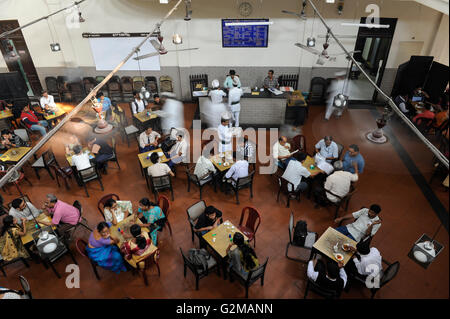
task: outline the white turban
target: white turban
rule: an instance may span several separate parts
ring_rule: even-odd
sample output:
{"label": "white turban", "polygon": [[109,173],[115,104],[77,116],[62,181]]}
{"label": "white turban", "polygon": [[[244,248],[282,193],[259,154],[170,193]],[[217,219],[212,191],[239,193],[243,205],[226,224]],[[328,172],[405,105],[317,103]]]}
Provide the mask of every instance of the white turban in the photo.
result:
{"label": "white turban", "polygon": [[220,84],[219,80],[215,79],[212,81],[212,86],[213,88],[217,88],[221,85]]}

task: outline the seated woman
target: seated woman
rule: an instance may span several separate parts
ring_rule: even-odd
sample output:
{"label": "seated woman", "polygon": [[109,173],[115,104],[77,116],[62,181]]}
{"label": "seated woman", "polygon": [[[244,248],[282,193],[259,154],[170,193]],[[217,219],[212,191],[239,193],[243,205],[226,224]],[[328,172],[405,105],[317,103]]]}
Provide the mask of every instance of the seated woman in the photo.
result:
{"label": "seated woman", "polygon": [[112,199],[108,199],[104,205],[104,211],[105,221],[116,225],[125,219],[132,214],[132,205],[131,201],[117,201],[111,198]]}
{"label": "seated woman", "polygon": [[[3,219],[3,226],[0,232],[0,254],[4,261],[11,261],[18,258],[28,258],[30,257],[23,245],[20,237],[26,235],[26,227],[19,225],[17,219],[9,215]],[[22,217],[22,225],[25,225],[26,219]]]}
{"label": "seated woman", "polygon": [[164,225],[166,217],[160,207],[153,203],[147,198],[142,198],[139,203],[138,213],[140,218],[143,223],[142,227],[150,227],[150,233],[152,241],[156,247],[157,245],[157,233]]}
{"label": "seated woman", "polygon": [[[233,268],[233,269],[244,278],[247,278],[248,272],[254,270],[259,267],[259,262],[255,252],[249,245],[249,244],[245,242],[243,234],[236,232],[233,237],[233,242],[229,244],[226,251],[229,257],[229,269]],[[234,250],[230,250],[233,245],[237,246]]]}
{"label": "seated woman", "polygon": [[106,111],[106,121],[112,124],[117,127],[121,125],[122,123],[122,119],[125,113],[124,112],[122,108],[118,105],[117,101],[113,100],[111,103],[111,107]]}
{"label": "seated woman", "polygon": [[125,265],[121,254],[116,244],[119,243],[119,239],[112,237],[110,233],[110,224],[105,222],[100,222],[91,234],[89,240],[88,246],[85,248],[89,258],[95,262],[101,267],[112,271],[116,273],[120,273],[120,271],[126,271]]}
{"label": "seated woman", "polygon": [[137,266],[143,267],[143,260],[150,254],[154,252],[156,247],[152,245],[152,241],[149,236],[147,232],[141,232],[141,226],[135,224],[130,227],[130,232],[133,237],[129,239],[122,244],[121,249],[124,254],[127,261],[132,267],[137,268]]}
{"label": "seated woman", "polygon": [[68,139],[68,143],[65,144],[65,150],[66,154],[72,154],[73,152],[74,147],[81,144],[77,136],[73,135],[70,135]]}
{"label": "seated woman", "polygon": [[222,212],[217,209],[213,206],[208,206],[202,215],[200,215],[194,228],[194,231],[199,232],[203,235],[219,225],[221,221],[222,213]]}

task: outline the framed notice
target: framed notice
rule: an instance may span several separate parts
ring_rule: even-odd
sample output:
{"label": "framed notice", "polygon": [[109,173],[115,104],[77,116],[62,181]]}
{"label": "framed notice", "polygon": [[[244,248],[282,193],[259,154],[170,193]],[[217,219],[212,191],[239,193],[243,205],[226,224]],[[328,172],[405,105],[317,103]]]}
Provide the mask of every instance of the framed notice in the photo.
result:
{"label": "framed notice", "polygon": [[269,25],[255,25],[233,26],[226,26],[226,23],[251,22],[268,22],[270,19],[222,19],[222,45],[224,48],[231,47],[235,48],[240,47],[246,48],[247,47],[268,47]]}

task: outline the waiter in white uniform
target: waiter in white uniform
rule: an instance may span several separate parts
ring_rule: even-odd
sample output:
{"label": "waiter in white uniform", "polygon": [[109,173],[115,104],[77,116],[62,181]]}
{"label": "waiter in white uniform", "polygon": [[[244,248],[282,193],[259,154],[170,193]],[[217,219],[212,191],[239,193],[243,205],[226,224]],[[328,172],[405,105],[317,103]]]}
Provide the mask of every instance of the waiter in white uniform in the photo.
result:
{"label": "waiter in white uniform", "polygon": [[205,108],[203,112],[203,117],[207,123],[209,127],[217,128],[220,124],[221,120],[221,114],[227,111],[227,107],[223,102],[223,97],[227,96],[224,91],[219,88],[220,83],[216,78],[212,83],[213,90],[210,91],[209,94],[211,101],[211,103],[205,104]]}
{"label": "waiter in white uniform", "polygon": [[233,88],[229,91],[228,98],[228,105],[231,111],[232,117],[234,121],[234,125],[235,127],[239,127],[239,116],[241,108],[240,101],[242,94],[243,96],[243,91],[241,88],[237,88],[239,83],[235,77],[233,80]]}
{"label": "waiter in white uniform", "polygon": [[231,152],[232,150],[232,129],[230,128],[230,124],[229,122],[230,118],[230,114],[227,112],[223,113],[222,114],[221,119],[221,123],[218,128],[219,145],[218,150],[219,148],[219,153]]}
{"label": "waiter in white uniform", "polygon": [[326,120],[330,120],[329,119],[334,112],[336,112],[337,118],[341,116],[343,112],[343,108],[338,108],[334,106],[334,99],[337,94],[342,93],[345,95],[345,91],[344,93],[343,90],[345,84],[345,80],[346,72],[342,71],[340,72],[335,73],[336,79],[331,82],[328,89],[328,94],[327,107],[325,117]]}
{"label": "waiter in white uniform", "polygon": [[162,92],[161,96],[164,102],[162,109],[165,114],[162,118],[161,124],[162,128],[163,134],[169,134],[172,127],[178,129],[184,127],[184,108],[183,103],[175,99],[176,95],[172,93],[168,92]]}

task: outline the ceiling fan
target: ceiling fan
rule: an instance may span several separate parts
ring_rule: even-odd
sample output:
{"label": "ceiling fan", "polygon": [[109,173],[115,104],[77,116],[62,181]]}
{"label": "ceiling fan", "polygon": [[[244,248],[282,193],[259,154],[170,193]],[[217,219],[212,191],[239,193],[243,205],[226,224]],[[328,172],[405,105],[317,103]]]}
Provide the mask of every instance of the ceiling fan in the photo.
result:
{"label": "ceiling fan", "polygon": [[135,57],[134,60],[141,60],[152,57],[162,55],[164,55],[170,52],[177,52],[184,51],[197,50],[200,48],[191,48],[176,50],[166,50],[162,43],[163,42],[163,38],[160,34],[157,39],[151,39],[150,42],[157,52],[155,52]]}
{"label": "ceiling fan", "polygon": [[302,5],[302,9],[300,13],[293,12],[291,11],[283,10],[281,11],[282,13],[294,15],[300,18],[301,19],[305,20],[307,19],[306,15],[305,10],[307,4],[306,0],[304,0]]}

